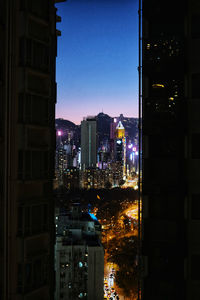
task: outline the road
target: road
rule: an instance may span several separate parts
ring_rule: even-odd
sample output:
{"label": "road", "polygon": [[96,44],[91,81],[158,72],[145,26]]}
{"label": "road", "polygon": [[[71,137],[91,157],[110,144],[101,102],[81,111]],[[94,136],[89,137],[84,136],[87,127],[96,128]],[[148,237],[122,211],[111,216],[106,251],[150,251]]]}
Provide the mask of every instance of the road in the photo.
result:
{"label": "road", "polygon": [[131,205],[130,206],[130,207],[124,210],[121,214],[121,215],[125,214],[126,215],[130,218],[135,220],[136,222],[138,219],[138,204],[137,202]]}
{"label": "road", "polygon": [[[117,286],[115,283],[115,274],[118,268],[116,264],[106,262],[104,269],[104,285],[105,293],[104,295],[109,297],[113,297],[113,300],[137,300],[137,298],[130,298],[126,296],[123,295],[123,291],[117,287]],[[113,293],[111,289],[114,288],[114,292],[116,293],[116,296]],[[109,292],[110,294],[110,296],[108,296]],[[117,298],[118,295],[119,298]],[[105,290],[107,289],[108,291]]]}
{"label": "road", "polygon": [[[109,262],[107,262],[107,253],[105,253],[105,264],[104,271],[105,283],[104,281],[105,289],[105,296],[109,298],[109,297],[113,297],[113,300],[119,299],[120,300],[137,300],[135,299],[131,299],[123,295],[123,291],[118,288],[115,282],[115,273],[117,270],[117,265]],[[136,222],[137,224],[138,218],[138,204],[137,202],[133,204],[132,204],[126,209],[121,212],[119,218],[119,224],[121,224],[121,228],[123,228],[123,216],[125,215],[131,220]],[[120,239],[125,237],[136,236],[138,235],[138,231],[137,228],[131,228],[131,230],[127,233],[128,232],[125,233],[123,229],[121,230],[116,234],[113,233],[114,230],[112,229],[108,231],[107,232],[106,238],[107,242],[114,238]],[[117,294],[119,298],[113,294],[113,291]],[[110,290],[113,288],[114,290]]]}
{"label": "road", "polygon": [[[117,265],[112,263],[106,262],[104,269],[104,280],[105,292],[105,296],[108,296],[108,300],[109,298],[109,293],[112,298],[113,296],[113,300],[124,300],[124,296],[119,294],[121,293],[121,292],[119,288],[116,286],[115,281],[115,274],[117,269]],[[111,290],[112,288],[113,290],[113,291]]]}

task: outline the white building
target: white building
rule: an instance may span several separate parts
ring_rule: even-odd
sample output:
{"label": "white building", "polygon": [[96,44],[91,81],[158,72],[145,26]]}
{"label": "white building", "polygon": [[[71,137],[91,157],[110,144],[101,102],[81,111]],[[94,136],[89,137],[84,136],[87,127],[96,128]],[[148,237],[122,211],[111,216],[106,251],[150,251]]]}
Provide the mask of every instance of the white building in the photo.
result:
{"label": "white building", "polygon": [[104,259],[104,250],[101,243],[101,226],[95,217],[88,213],[82,213],[78,204],[72,207],[72,212],[64,215],[56,216],[56,228],[57,232],[56,235],[55,258],[56,280],[56,287],[55,300],[63,299],[70,300],[80,299],[95,300],[102,300],[103,298]]}

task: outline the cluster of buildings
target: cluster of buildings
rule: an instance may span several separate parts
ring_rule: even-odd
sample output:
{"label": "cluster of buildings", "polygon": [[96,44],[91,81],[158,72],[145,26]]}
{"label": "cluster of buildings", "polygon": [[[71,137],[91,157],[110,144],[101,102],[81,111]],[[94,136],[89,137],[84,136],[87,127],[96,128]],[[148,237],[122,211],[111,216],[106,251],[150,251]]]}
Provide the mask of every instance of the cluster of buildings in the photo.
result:
{"label": "cluster of buildings", "polygon": [[107,139],[98,140],[97,127],[97,117],[86,117],[81,123],[81,140],[80,147],[77,147],[72,139],[63,139],[61,130],[57,129],[56,165],[56,184],[60,185],[64,184],[68,189],[75,188],[99,188],[120,186],[127,178],[132,179],[138,171],[138,141],[136,136],[132,141],[126,132],[122,122],[120,118],[114,118],[110,125],[110,135]]}
{"label": "cluster of buildings", "polygon": [[[55,221],[53,190],[54,168],[55,107],[56,99],[55,65],[57,38],[61,33],[56,29],[56,25],[61,19],[56,13],[54,1],[9,0],[0,2],[0,151],[1,155],[0,170],[0,299],[7,300],[50,300],[55,298],[55,289],[57,299],[67,299],[88,297],[93,294],[88,285],[93,279],[100,280],[96,271],[102,273],[102,265],[98,264],[103,255],[97,223],[86,216],[77,216],[76,224],[72,220],[75,214],[62,216],[61,213]],[[138,299],[150,300],[171,299],[200,299],[200,146],[200,62],[199,58],[200,46],[200,6],[198,0],[167,1],[153,0],[142,0],[143,15],[139,9],[142,31],[139,39],[143,49],[139,68],[142,91],[139,91],[141,112],[139,125],[143,142],[142,187],[142,227],[141,251],[138,258],[140,269]],[[99,162],[103,171],[108,163],[103,147],[100,160],[94,159],[92,136],[95,130],[95,120],[84,119],[83,131],[88,142],[87,155],[83,155],[79,162],[82,169],[94,168]],[[130,144],[124,138],[122,126],[117,122],[122,134],[115,136],[112,149],[115,160],[119,157],[123,177],[125,173],[125,143],[127,154]],[[96,289],[95,299],[102,295],[101,283]],[[57,226],[56,249],[54,254],[55,237],[54,222]],[[55,273],[55,263],[59,273]],[[77,274],[77,279],[71,280]],[[60,158],[58,165],[62,164]]]}

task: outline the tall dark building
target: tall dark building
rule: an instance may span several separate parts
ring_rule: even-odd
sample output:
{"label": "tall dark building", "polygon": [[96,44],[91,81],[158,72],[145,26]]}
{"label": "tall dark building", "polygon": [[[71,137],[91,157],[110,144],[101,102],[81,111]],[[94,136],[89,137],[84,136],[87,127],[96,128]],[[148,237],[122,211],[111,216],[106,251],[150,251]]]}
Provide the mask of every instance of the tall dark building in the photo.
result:
{"label": "tall dark building", "polygon": [[200,171],[200,37],[200,4],[198,0],[169,1],[151,0],[143,0],[142,29],[143,27],[142,76],[143,102],[142,108],[143,154],[143,232],[142,252],[144,263],[144,273],[142,295],[143,300],[177,299],[200,299]]}
{"label": "tall dark building", "polygon": [[54,238],[54,214],[52,184],[54,174],[55,118],[56,86],[55,77],[55,62],[57,45],[56,36],[60,34],[56,29],[56,21],[60,21],[60,17],[56,16],[56,10],[53,0],[0,0],[0,144],[0,279],[0,299],[17,299],[36,300],[53,299],[54,293],[54,264],[53,260]]}
{"label": "tall dark building", "polygon": [[91,167],[96,167],[97,159],[97,122],[95,117],[88,117],[81,121],[81,166],[82,170],[84,170]]}

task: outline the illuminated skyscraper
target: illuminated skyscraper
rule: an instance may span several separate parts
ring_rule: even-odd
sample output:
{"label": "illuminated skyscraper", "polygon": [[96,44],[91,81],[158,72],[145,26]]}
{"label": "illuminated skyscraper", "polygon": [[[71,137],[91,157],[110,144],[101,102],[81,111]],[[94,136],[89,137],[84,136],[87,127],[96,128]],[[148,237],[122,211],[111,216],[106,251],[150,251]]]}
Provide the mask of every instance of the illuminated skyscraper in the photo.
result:
{"label": "illuminated skyscraper", "polygon": [[86,117],[81,123],[81,166],[82,170],[83,170],[90,167],[96,167],[97,159],[97,125],[96,118],[94,117]]}
{"label": "illuminated skyscraper", "polygon": [[56,9],[52,0],[0,0],[0,7],[0,149],[1,156],[0,165],[0,300],[33,300],[37,299],[46,300],[53,299],[54,293],[54,217],[52,184],[54,173],[55,104],[56,100],[55,65],[57,37],[61,33],[56,30],[56,20],[60,21],[60,17],[56,15]]}
{"label": "illuminated skyscraper", "polygon": [[123,177],[127,176],[126,175],[126,144],[125,129],[121,121],[120,120],[117,126],[116,125],[115,136],[116,136],[115,141],[115,157],[116,161],[121,162],[123,166]]}
{"label": "illuminated skyscraper", "polygon": [[118,125],[116,127],[116,132],[115,130],[116,134],[116,138],[119,139],[123,139],[125,136],[125,129],[121,121],[119,121]]}
{"label": "illuminated skyscraper", "polygon": [[142,249],[144,265],[142,299],[147,300],[174,299],[200,299],[200,234],[200,113],[200,62],[199,58],[200,44],[200,5],[198,0],[188,1],[190,0],[177,1],[143,0],[143,19],[142,23],[143,33],[143,52],[142,76],[143,98],[142,112],[143,154],[143,240]]}

